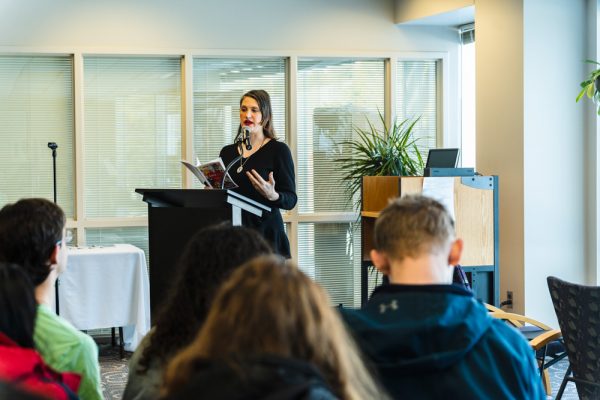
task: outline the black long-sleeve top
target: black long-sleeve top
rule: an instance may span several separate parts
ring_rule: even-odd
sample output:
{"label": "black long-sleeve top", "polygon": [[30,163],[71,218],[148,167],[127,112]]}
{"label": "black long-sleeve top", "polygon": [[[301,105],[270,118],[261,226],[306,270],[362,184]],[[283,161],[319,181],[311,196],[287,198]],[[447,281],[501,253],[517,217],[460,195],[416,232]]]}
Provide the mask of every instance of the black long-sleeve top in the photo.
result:
{"label": "black long-sleeve top", "polygon": [[[266,212],[260,217],[244,212],[242,218],[243,225],[259,231],[268,242],[272,245],[275,252],[289,258],[290,254],[290,245],[284,230],[283,220],[279,208],[289,210],[296,206],[297,201],[294,166],[290,150],[285,143],[274,140],[270,140],[249,157],[243,159],[243,171],[238,173],[239,162],[230,169],[229,173],[238,186],[235,191],[251,199],[266,205],[272,209],[270,213]],[[255,190],[245,172],[253,169],[256,170],[264,180],[268,181],[270,172],[273,172],[275,183],[275,190],[279,195],[279,199],[275,201],[270,201]],[[224,147],[219,154],[226,166],[238,156],[237,145],[233,144]]]}

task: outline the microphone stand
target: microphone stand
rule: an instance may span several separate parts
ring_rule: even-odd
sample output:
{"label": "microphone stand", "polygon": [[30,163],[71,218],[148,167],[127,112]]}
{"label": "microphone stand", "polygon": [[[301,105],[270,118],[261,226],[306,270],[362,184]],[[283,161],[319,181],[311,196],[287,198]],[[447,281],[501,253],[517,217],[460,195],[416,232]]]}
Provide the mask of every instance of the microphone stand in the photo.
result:
{"label": "microphone stand", "polygon": [[220,188],[224,189],[226,178],[229,171],[233,166],[237,162],[243,157],[243,151],[244,143],[247,150],[251,150],[252,146],[250,140],[250,129],[247,127],[243,127],[238,133],[233,141],[237,144],[240,155],[233,159],[227,166],[221,182]]}
{"label": "microphone stand", "polygon": [[220,188],[223,189],[225,184],[226,178],[229,171],[233,166],[236,163],[243,157],[243,138],[241,139],[236,141],[238,147],[240,152],[240,155],[233,159],[227,166],[223,175],[221,182]]}
{"label": "microphone stand", "polygon": [[[53,195],[54,203],[57,204],[57,190],[56,167],[56,150],[59,146],[54,142],[48,142],[47,146],[52,150],[53,166]],[[56,314],[59,315],[59,278],[57,277],[55,284],[55,296]]]}
{"label": "microphone stand", "polygon": [[53,188],[54,202],[56,205],[57,201],[57,192],[56,171],[56,150],[59,146],[54,142],[50,142],[49,141],[48,146],[52,151],[53,165]]}

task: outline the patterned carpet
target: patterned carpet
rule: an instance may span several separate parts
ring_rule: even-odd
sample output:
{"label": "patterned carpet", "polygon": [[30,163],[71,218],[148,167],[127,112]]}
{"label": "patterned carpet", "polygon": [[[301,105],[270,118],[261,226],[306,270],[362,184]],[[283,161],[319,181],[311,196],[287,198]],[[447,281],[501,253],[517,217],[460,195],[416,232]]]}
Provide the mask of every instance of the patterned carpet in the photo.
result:
{"label": "patterned carpet", "polygon": [[121,399],[126,385],[128,373],[128,362],[132,353],[126,352],[124,353],[125,357],[121,359],[118,347],[113,347],[109,344],[99,344],[99,347],[102,391],[105,399]]}
{"label": "patterned carpet", "polygon": [[[552,398],[555,398],[557,394],[563,379],[566,371],[568,367],[568,360],[564,359],[553,366],[549,368],[550,380],[552,387]],[[561,399],[568,400],[578,400],[579,398],[577,393],[576,388],[573,382],[568,383]]]}
{"label": "patterned carpet", "polygon": [[[117,346],[113,348],[108,344],[100,344],[100,359],[102,387],[104,398],[112,400],[121,399],[127,381],[128,369],[128,363],[131,353],[125,352],[125,358],[121,360]],[[568,365],[568,361],[564,360],[549,368],[553,391],[551,399],[555,397],[558,391]],[[569,383],[563,395],[562,399],[567,400],[577,400],[578,396],[575,387],[574,383]]]}

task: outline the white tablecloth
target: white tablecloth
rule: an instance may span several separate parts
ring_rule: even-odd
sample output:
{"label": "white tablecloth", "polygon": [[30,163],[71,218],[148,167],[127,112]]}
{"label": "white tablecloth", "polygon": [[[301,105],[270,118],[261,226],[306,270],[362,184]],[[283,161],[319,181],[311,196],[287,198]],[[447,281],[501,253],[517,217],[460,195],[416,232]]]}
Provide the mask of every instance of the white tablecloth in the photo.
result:
{"label": "white tablecloth", "polygon": [[[66,271],[59,278],[59,314],[80,330],[85,330],[118,327],[124,327],[125,350],[133,351],[150,328],[150,311],[149,280],[144,252],[135,246],[124,244],[102,247],[70,248]],[[54,296],[52,296],[52,305],[54,309]]]}

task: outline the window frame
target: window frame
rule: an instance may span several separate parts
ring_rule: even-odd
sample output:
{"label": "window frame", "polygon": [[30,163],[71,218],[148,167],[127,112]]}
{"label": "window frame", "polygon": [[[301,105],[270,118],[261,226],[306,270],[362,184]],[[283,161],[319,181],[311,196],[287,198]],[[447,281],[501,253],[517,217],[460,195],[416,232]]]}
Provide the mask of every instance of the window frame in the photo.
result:
{"label": "window frame", "polygon": [[[166,50],[141,51],[137,49],[124,49],[117,51],[98,51],[94,49],[79,48],[74,51],[64,51],[20,49],[12,49],[11,53],[31,55],[69,55],[73,58],[74,156],[74,182],[74,218],[67,219],[67,228],[74,230],[79,245],[87,244],[85,230],[91,228],[148,227],[147,217],[98,218],[88,218],[84,215],[85,201],[82,189],[85,181],[84,164],[87,150],[83,148],[84,128],[84,58],[88,56],[146,57],[150,56],[179,57],[181,61],[181,97],[182,105],[181,150],[182,158],[192,159],[194,150],[193,141],[194,127],[193,104],[193,58],[263,58],[281,57],[286,59],[286,136],[294,161],[297,166],[297,120],[298,114],[297,93],[298,59],[316,58],[384,59],[384,117],[387,124],[393,121],[396,87],[396,65],[398,61],[409,61],[436,60],[438,64],[437,92],[438,96],[437,130],[439,147],[460,147],[460,109],[455,109],[451,104],[458,104],[461,99],[451,99],[450,78],[450,57],[448,51],[401,52],[397,51],[371,52],[346,52],[334,53],[330,52],[239,50],[224,50],[192,49],[172,51]],[[353,223],[359,218],[357,212],[331,212],[299,213],[297,207],[282,214],[290,242],[292,258],[298,259],[298,231],[300,223]],[[182,168],[182,188],[191,188],[194,177]]]}

